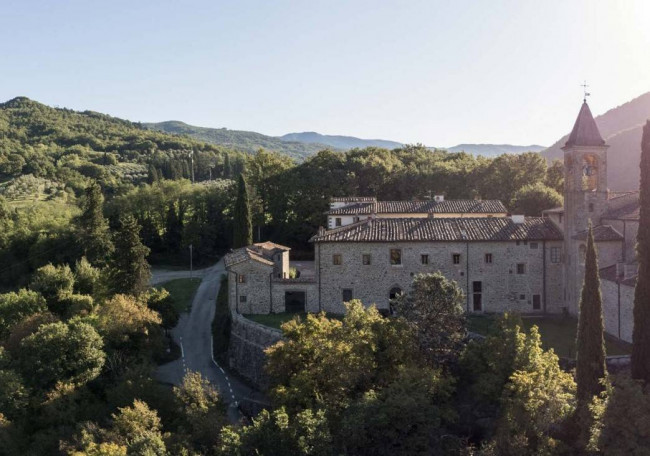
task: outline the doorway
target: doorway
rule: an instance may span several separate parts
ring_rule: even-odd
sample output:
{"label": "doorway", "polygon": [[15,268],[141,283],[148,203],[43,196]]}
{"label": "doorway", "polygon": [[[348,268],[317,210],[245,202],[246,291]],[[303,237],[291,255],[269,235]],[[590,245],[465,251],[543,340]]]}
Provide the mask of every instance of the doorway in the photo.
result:
{"label": "doorway", "polygon": [[285,312],[290,313],[305,313],[305,305],[306,299],[305,292],[301,291],[286,291],[285,294]]}
{"label": "doorway", "polygon": [[482,312],[482,281],[473,281],[473,312]]}

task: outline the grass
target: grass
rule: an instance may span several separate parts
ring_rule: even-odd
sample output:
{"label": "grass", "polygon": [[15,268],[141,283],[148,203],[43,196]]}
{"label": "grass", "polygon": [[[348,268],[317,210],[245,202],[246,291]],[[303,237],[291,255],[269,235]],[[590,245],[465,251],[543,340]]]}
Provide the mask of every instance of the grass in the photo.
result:
{"label": "grass", "polygon": [[173,300],[175,309],[179,312],[185,312],[190,310],[193,299],[197,289],[201,283],[201,279],[195,278],[191,279],[187,278],[183,278],[179,279],[175,279],[161,284],[156,288],[164,288],[169,292]]}
{"label": "grass", "polygon": [[[281,329],[281,325],[286,322],[292,320],[296,315],[302,319],[306,318],[307,313],[303,312],[297,313],[280,313],[264,315],[265,314],[246,314],[243,316],[257,323],[276,329]],[[343,315],[333,314],[327,314],[328,318],[342,319]]]}
{"label": "grass", "polygon": [[[561,357],[574,358],[576,353],[575,342],[577,327],[577,320],[570,317],[542,317],[522,317],[523,324],[527,332],[534,325],[538,326],[544,349],[553,348],[556,354]],[[496,319],[499,317],[495,315],[470,315],[468,318],[468,326],[470,331],[484,335],[488,335],[496,329]],[[631,353],[630,345],[610,337],[605,337],[606,353],[608,356],[627,355]]]}

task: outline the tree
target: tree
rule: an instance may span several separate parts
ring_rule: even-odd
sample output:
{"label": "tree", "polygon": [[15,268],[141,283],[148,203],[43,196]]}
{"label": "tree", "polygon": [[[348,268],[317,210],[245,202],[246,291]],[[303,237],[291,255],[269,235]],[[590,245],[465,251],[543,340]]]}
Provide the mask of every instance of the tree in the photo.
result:
{"label": "tree", "polygon": [[47,304],[44,298],[38,292],[22,289],[17,292],[12,292],[0,295],[0,339],[4,339],[7,336],[14,325],[18,324],[26,318],[37,313],[47,311]]}
{"label": "tree", "polygon": [[264,409],[254,420],[251,425],[238,428],[228,427],[222,430],[220,437],[223,443],[221,447],[221,454],[225,456],[246,456],[250,455],[269,456],[283,456],[287,455],[306,456],[328,456],[333,455],[332,440],[323,411],[315,412],[311,410],[304,410],[291,417],[283,407],[270,412]]}
{"label": "tree", "polygon": [[632,377],[650,383],[650,120],[644,125],[642,141],[640,192],[640,210],[639,229],[637,235],[637,256],[639,267],[635,291],[634,308],[633,348],[632,353]]}
{"label": "tree", "polygon": [[238,190],[234,210],[234,228],[233,247],[237,248],[249,245],[253,243],[252,228],[251,213],[246,182],[243,175],[240,174],[238,181]]}
{"label": "tree", "polygon": [[513,201],[513,210],[517,213],[532,216],[542,216],[542,211],[563,205],[563,198],[557,191],[552,188],[548,187],[539,181],[538,183],[524,186],[515,193]]}
{"label": "tree", "polygon": [[466,333],[464,309],[464,294],[455,281],[449,280],[438,272],[429,274],[419,274],[414,277],[410,291],[397,297],[393,303],[398,314],[405,319],[417,335],[421,350],[430,361],[437,362],[443,362],[455,357],[460,349],[460,344]]}
{"label": "tree", "polygon": [[98,323],[100,330],[113,345],[137,345],[138,339],[142,338],[147,336],[151,328],[161,323],[161,319],[158,313],[148,308],[146,304],[137,299],[132,296],[117,294],[103,304],[100,308],[98,314]]}
{"label": "tree", "polygon": [[87,187],[85,193],[85,198],[82,204],[82,213],[79,218],[78,223],[78,230],[80,242],[86,257],[91,263],[101,265],[105,263],[112,253],[114,249],[109,229],[108,222],[103,214],[103,204],[104,200],[100,186],[96,181]]}
{"label": "tree", "polygon": [[579,405],[584,407],[591,402],[592,398],[602,392],[603,386],[601,382],[606,373],[605,361],[604,332],[602,312],[602,301],[597,256],[592,227],[590,222],[589,228],[585,264],[585,274],[580,303],[578,327],[576,346],[577,347],[576,364],[577,397]]}
{"label": "tree", "polygon": [[89,261],[84,257],[75,263],[74,280],[74,291],[82,295],[89,295],[93,296],[100,292],[101,285],[100,281],[101,275],[101,270],[91,265]]}
{"label": "tree", "polygon": [[564,164],[563,160],[559,160],[555,159],[547,169],[546,176],[544,183],[547,187],[549,187],[553,189],[560,194],[562,194],[564,190]]}
{"label": "tree", "polygon": [[38,269],[34,275],[30,284],[31,289],[40,293],[46,300],[49,306],[56,308],[59,301],[64,297],[72,293],[74,285],[74,274],[68,265],[54,266],[51,263]]}
{"label": "tree", "polygon": [[162,428],[161,422],[155,410],[150,409],[146,403],[136,399],[131,407],[118,408],[118,413],[112,415],[113,421],[113,427],[109,434],[111,440],[116,443],[128,447],[128,455],[149,456],[166,456],[167,452],[165,443],[163,439]]}
{"label": "tree", "polygon": [[53,323],[41,326],[37,332],[23,339],[19,355],[19,365],[25,379],[34,386],[46,390],[52,388],[58,382],[79,386],[97,377],[100,373],[105,361],[105,355],[102,350],[103,342],[101,337],[94,328],[86,323],[76,321],[68,324],[60,322]]}
{"label": "tree", "polygon": [[186,374],[180,387],[174,387],[173,391],[176,401],[181,430],[185,432],[196,450],[205,453],[218,444],[219,430],[227,423],[224,404],[220,401],[218,393],[214,386],[198,372],[191,372]]}
{"label": "tree", "polygon": [[165,224],[165,229],[164,240],[168,250],[175,253],[180,251],[183,229],[183,220],[179,215],[174,204],[169,203]]}
{"label": "tree", "polygon": [[110,266],[110,279],[112,290],[116,293],[132,294],[136,295],[141,293],[147,289],[150,277],[150,269],[146,259],[149,253],[149,249],[141,243],[139,234],[140,228],[133,216],[129,215],[120,218],[120,227],[115,237],[115,251],[111,259]]}

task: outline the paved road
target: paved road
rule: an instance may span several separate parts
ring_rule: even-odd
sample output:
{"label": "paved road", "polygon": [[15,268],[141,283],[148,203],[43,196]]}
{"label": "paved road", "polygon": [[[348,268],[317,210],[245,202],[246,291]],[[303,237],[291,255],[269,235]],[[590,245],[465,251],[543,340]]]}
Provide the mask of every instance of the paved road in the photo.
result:
{"label": "paved road", "polygon": [[204,269],[203,279],[197,291],[193,301],[190,313],[183,313],[178,324],[172,331],[173,338],[181,347],[182,355],[180,359],[159,367],[157,373],[158,381],[179,385],[185,372],[190,371],[198,371],[219,389],[221,398],[229,405],[227,413],[232,423],[240,422],[241,416],[237,404],[250,395],[251,389],[231,376],[215,362],[212,353],[212,343],[211,324],[215,311],[215,301],[219,290],[221,277],[225,270],[222,260],[212,267]]}
{"label": "paved road", "polygon": [[154,269],[153,268],[151,272],[152,274],[150,282],[151,285],[155,285],[169,281],[174,279],[183,278],[189,278],[192,274],[192,277],[198,278],[202,278],[213,268],[205,268],[203,269],[194,270],[190,275],[190,270],[176,270]]}

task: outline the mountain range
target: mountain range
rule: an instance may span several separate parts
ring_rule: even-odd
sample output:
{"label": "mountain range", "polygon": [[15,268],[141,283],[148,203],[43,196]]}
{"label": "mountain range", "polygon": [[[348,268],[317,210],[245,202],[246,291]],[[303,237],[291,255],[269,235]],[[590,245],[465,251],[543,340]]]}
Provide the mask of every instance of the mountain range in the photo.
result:
{"label": "mountain range", "polygon": [[[650,117],[650,91],[622,105],[612,109],[594,118],[602,137],[609,146],[608,153],[608,184],[611,189],[616,191],[633,190],[638,189],[640,173],[639,166],[640,162],[642,127]],[[568,139],[568,134],[540,153],[549,160],[564,158],[561,148]]]}

